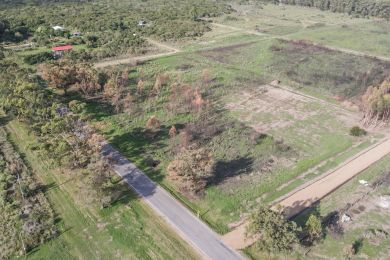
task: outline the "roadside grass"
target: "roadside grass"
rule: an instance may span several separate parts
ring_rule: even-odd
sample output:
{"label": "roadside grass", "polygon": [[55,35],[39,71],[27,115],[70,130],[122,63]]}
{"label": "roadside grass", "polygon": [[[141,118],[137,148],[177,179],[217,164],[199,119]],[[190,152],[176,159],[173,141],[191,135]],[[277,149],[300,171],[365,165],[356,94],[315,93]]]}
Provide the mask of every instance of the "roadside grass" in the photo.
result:
{"label": "roadside grass", "polygon": [[42,183],[48,187],[45,192],[59,218],[57,225],[61,235],[36,249],[27,256],[31,259],[87,259],[91,258],[102,259],[110,259],[116,257],[122,258],[153,259],[174,259],[178,257],[185,259],[197,259],[198,257],[187,244],[178,237],[164,222],[161,218],[157,216],[129,190],[125,191],[122,198],[108,208],[100,209],[83,204],[83,199],[77,198],[78,184],[70,173],[65,173],[50,160],[30,148],[36,141],[23,124],[12,120],[7,126],[11,139],[34,171]]}

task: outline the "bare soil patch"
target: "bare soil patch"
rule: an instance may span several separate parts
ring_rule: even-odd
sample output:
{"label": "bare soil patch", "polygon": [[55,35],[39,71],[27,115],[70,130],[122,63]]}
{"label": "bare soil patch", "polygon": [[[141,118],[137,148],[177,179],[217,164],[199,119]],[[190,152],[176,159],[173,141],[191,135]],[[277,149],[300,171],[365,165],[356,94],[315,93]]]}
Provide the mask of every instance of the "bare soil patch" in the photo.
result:
{"label": "bare soil patch", "polygon": [[[322,111],[321,104],[318,104],[318,101],[312,98],[280,88],[275,87],[268,85],[264,85],[251,92],[245,91],[238,95],[237,101],[227,104],[226,108],[230,110],[243,112],[244,116],[240,119],[245,122],[249,122],[252,128],[261,133],[265,133],[271,130],[275,130],[288,127],[299,121],[307,120],[314,116],[318,116]],[[347,112],[340,109],[340,111],[335,111],[336,116],[348,125],[352,125],[359,122],[359,116]],[[305,129],[299,130],[304,134]],[[258,118],[260,114],[263,118]],[[330,106],[334,106],[333,104],[329,104]]]}
{"label": "bare soil patch", "polygon": [[207,58],[215,60],[222,63],[228,63],[228,58],[231,56],[239,54],[239,50],[243,48],[254,44],[256,42],[246,42],[248,43],[243,43],[226,46],[222,47],[218,47],[210,50],[206,50],[198,51],[197,53]]}

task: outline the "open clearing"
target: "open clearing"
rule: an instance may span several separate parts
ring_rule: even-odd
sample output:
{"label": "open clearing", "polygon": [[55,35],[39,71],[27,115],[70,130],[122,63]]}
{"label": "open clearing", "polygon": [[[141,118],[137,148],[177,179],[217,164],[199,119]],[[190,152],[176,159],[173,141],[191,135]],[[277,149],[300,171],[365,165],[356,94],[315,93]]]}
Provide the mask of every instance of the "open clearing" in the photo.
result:
{"label": "open clearing", "polygon": [[[96,115],[96,125],[109,139],[116,148],[152,178],[178,197],[220,233],[226,233],[232,228],[231,224],[243,218],[259,203],[268,203],[332,168],[380,139],[383,134],[370,131],[367,137],[355,138],[348,133],[350,127],[359,123],[360,116],[354,103],[364,88],[381,78],[390,64],[370,58],[350,55],[301,42],[288,42],[260,36],[250,35],[241,38],[242,33],[224,35],[222,31],[217,40],[210,43],[210,38],[204,39],[208,41],[207,47],[199,49],[202,44],[196,43],[180,54],[151,61],[133,68],[129,76],[134,83],[142,75],[147,88],[153,88],[155,74],[163,72],[170,75],[171,81],[154,100],[142,101],[136,105],[143,108],[132,113],[114,115],[91,103],[90,112]],[[200,126],[204,134],[211,126],[217,129],[202,145],[212,150],[217,162],[217,180],[209,185],[201,198],[188,198],[179,192],[173,184],[165,178],[167,164],[173,159],[172,144],[179,140],[170,140],[168,131],[172,124],[180,130],[186,123],[201,124],[196,115],[166,113],[170,98],[169,84],[177,80],[197,84],[205,68],[212,78],[209,88],[204,90],[205,96],[213,101],[214,110]],[[144,129],[147,119],[154,114],[161,122],[161,130],[157,138],[149,138]],[[282,86],[289,85],[289,91],[273,87],[267,93],[265,85],[275,79],[282,80]],[[150,166],[150,160],[160,161],[158,167]],[[251,139],[258,134],[257,142]]]}
{"label": "open clearing", "polygon": [[353,18],[346,14],[335,13],[322,11],[314,8],[309,8],[285,5],[281,6],[269,4],[259,6],[249,5],[235,5],[237,12],[213,20],[216,22],[257,32],[271,35],[287,37],[290,39],[309,40],[319,43],[336,47],[346,48],[387,57],[389,58],[390,48],[390,22],[383,20],[359,18]]}

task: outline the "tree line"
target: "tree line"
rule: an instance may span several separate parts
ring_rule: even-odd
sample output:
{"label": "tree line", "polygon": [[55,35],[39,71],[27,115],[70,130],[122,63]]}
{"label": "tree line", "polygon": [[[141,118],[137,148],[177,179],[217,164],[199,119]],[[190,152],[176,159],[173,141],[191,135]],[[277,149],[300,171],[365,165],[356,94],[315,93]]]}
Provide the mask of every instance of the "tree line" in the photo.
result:
{"label": "tree line", "polygon": [[[10,117],[25,123],[37,137],[38,141],[34,148],[45,154],[62,166],[70,169],[75,173],[85,186],[83,187],[89,191],[88,197],[91,201],[103,206],[108,205],[116,196],[114,177],[116,176],[110,168],[109,158],[101,157],[101,136],[85,123],[85,103],[75,100],[69,100],[46,87],[46,82],[40,77],[28,70],[20,68],[17,64],[4,60],[0,65],[0,75],[3,79],[0,84],[0,96],[2,110]],[[59,82],[58,84],[64,87],[72,83],[82,88],[86,83],[78,80],[87,72],[80,70],[77,79],[67,83]]]}
{"label": "tree line", "polygon": [[354,16],[361,17],[369,17],[367,16],[384,18],[388,20],[390,19],[390,2],[387,0],[376,1],[368,0],[265,0],[276,4],[283,3],[281,4],[298,5],[303,6],[314,7],[323,10],[328,10],[334,12],[347,13]]}

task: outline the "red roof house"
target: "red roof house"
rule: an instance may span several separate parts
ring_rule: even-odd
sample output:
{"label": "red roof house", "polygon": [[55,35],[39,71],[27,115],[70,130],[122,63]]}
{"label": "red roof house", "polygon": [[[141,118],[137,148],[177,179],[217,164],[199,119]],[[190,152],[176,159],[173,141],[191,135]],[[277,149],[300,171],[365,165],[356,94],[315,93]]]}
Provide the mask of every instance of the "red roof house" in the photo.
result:
{"label": "red roof house", "polygon": [[63,46],[57,46],[52,48],[52,51],[57,52],[67,51],[73,49],[73,46],[71,45],[65,45]]}

